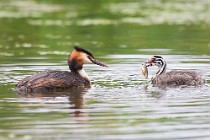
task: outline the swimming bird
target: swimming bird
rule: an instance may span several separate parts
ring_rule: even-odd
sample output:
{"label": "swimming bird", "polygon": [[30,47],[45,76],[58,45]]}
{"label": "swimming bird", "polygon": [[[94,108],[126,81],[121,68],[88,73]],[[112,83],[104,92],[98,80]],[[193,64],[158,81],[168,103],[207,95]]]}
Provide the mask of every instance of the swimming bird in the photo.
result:
{"label": "swimming bird", "polygon": [[48,91],[54,89],[66,89],[73,88],[86,87],[90,87],[91,85],[90,79],[86,73],[83,68],[83,64],[92,63],[96,64],[103,67],[108,67],[104,64],[103,64],[95,59],[93,55],[88,51],[78,46],[75,46],[73,51],[72,52],[68,57],[68,63],[70,71],[52,71],[48,70],[41,72],[33,74],[35,75],[29,76],[27,77],[22,80],[16,85],[16,89],[19,91],[30,92],[37,92]]}
{"label": "swimming bird", "polygon": [[153,57],[149,59],[146,65],[147,67],[152,66],[157,66],[158,68],[158,70],[155,75],[152,79],[151,81],[154,86],[162,87],[173,86],[171,87],[176,86],[184,85],[189,86],[197,86],[205,84],[205,80],[203,78],[201,73],[194,71],[177,70],[173,70],[169,72],[166,72],[167,64],[165,59],[161,56],[153,56]]}

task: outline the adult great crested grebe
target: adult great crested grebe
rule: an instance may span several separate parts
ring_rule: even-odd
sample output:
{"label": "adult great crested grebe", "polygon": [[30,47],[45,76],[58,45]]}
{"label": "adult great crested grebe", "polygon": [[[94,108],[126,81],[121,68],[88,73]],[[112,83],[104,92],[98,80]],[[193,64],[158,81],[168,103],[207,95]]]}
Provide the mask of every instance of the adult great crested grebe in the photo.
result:
{"label": "adult great crested grebe", "polygon": [[94,59],[94,56],[88,51],[80,47],[76,46],[75,45],[73,52],[69,54],[68,61],[69,68],[71,72],[67,71],[49,71],[49,70],[37,73],[31,76],[29,76],[20,81],[19,82],[16,86],[17,91],[29,92],[33,92],[48,91],[52,89],[64,89],[82,87],[90,87],[91,83],[89,78],[88,76],[83,69],[83,64],[92,63],[99,65],[103,67],[107,67],[107,66]]}
{"label": "adult great crested grebe", "polygon": [[[152,79],[151,81],[153,85],[158,87],[177,86],[183,85],[190,86],[197,86],[205,84],[205,80],[202,78],[202,74],[198,72],[194,71],[193,71],[173,70],[169,72],[166,72],[166,68],[167,64],[164,58],[160,56],[153,56],[153,57],[149,59],[146,63],[143,68],[151,66],[157,66],[158,68],[158,70],[156,74]],[[143,74],[146,75],[144,68],[143,70]]]}

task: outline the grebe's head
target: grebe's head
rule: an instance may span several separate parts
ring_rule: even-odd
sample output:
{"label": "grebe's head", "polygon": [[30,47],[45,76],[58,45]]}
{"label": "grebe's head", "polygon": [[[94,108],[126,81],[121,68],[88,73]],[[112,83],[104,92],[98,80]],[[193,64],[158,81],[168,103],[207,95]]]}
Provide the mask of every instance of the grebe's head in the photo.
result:
{"label": "grebe's head", "polygon": [[106,65],[96,60],[92,54],[93,53],[91,53],[88,51],[80,47],[76,46],[74,46],[74,48],[73,52],[69,55],[68,62],[71,70],[75,70],[82,69],[83,64],[93,63],[103,67],[107,67]]}
{"label": "grebe's head", "polygon": [[158,66],[159,69],[157,73],[155,74],[158,75],[165,73],[167,64],[166,63],[165,59],[161,56],[153,56],[153,57],[149,59],[147,63],[148,63],[148,66]]}
{"label": "grebe's head", "polygon": [[151,66],[155,66],[162,67],[165,63],[165,61],[163,57],[161,56],[154,56],[148,60],[148,62],[150,65]]}

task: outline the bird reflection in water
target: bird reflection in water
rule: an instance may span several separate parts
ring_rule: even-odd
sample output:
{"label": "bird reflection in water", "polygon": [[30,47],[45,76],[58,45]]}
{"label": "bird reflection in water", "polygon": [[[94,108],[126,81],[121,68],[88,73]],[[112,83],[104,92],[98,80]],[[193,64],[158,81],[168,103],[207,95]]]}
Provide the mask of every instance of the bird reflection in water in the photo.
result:
{"label": "bird reflection in water", "polygon": [[[84,112],[82,112],[82,109],[84,109],[85,100],[83,96],[88,90],[88,88],[72,88],[70,89],[58,91],[60,90],[56,89],[56,91],[51,91],[40,93],[42,92],[36,93],[22,93],[18,92],[17,95],[21,97],[30,98],[38,98],[42,100],[41,104],[42,103],[43,105],[43,102],[49,103],[49,99],[50,97],[68,97],[70,106],[69,109],[71,110],[69,110],[71,117],[72,117],[77,120],[74,121],[79,121],[80,124],[81,122],[82,121],[87,120],[88,114]],[[54,98],[53,98],[53,102],[54,102]],[[78,119],[81,118],[83,119]],[[83,117],[85,118],[82,118]]]}

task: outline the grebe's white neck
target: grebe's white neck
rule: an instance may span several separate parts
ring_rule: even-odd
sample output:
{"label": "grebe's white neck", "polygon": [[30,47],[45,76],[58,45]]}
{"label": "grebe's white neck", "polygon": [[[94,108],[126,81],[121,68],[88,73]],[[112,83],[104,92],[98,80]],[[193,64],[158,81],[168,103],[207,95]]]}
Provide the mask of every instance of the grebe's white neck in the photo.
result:
{"label": "grebe's white neck", "polygon": [[84,69],[79,69],[81,70],[77,70],[78,74],[82,77],[88,80],[89,82],[90,80],[90,79]]}
{"label": "grebe's white neck", "polygon": [[157,73],[156,74],[157,76],[165,73],[166,72],[167,64],[165,60],[166,59],[161,58],[157,58],[154,62],[157,67],[158,65],[158,69],[159,69]]}

